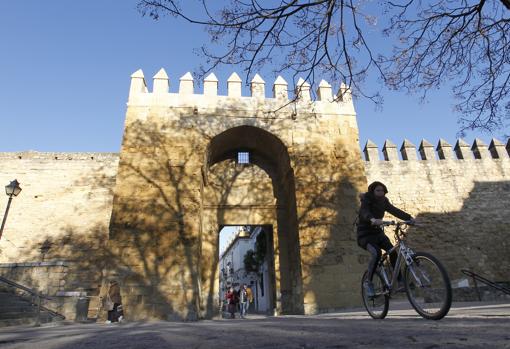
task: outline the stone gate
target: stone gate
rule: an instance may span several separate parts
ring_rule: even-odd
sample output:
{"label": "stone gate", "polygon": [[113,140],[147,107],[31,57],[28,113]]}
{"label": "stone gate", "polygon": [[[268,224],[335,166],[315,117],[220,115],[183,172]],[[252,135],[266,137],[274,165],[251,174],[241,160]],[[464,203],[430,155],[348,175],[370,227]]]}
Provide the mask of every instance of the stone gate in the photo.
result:
{"label": "stone gate", "polygon": [[[509,226],[508,203],[510,199],[510,139],[503,143],[493,138],[489,145],[476,138],[471,147],[461,139],[453,147],[441,139],[435,147],[424,139],[417,148],[406,139],[400,148],[387,139],[381,150],[369,140],[364,148],[365,160],[361,155],[356,117],[348,88],[341,86],[336,99],[330,85],[322,80],[317,89],[318,101],[311,100],[310,86],[301,80],[292,88],[280,77],[273,84],[272,98],[266,98],[265,83],[257,74],[251,82],[251,96],[242,96],[242,81],[235,73],[227,80],[227,96],[218,96],[218,80],[212,74],[203,81],[203,93],[196,93],[191,74],[181,77],[177,93],[170,93],[169,80],[163,69],[154,78],[151,94],[141,71],[132,74],[121,153],[41,153],[36,151],[0,153],[0,183],[18,179],[24,191],[14,199],[0,244],[0,274],[58,300],[48,306],[74,319],[78,294],[90,298],[89,318],[100,318],[105,315],[99,302],[109,280],[118,280],[128,319],[187,319],[210,318],[218,314],[218,234],[223,225],[262,225],[272,232],[274,302],[277,313],[294,314],[325,312],[348,306],[360,306],[360,279],[368,261],[368,253],[357,247],[353,223],[359,203],[357,194],[366,190],[367,183],[378,179],[388,185],[390,201],[415,216],[422,225],[412,228],[409,241],[414,249],[432,252],[445,264],[454,285],[454,300],[463,300],[468,281],[460,270],[466,268],[499,282],[510,282]],[[240,164],[236,157],[242,151],[249,159],[249,164]],[[0,211],[5,211],[5,201],[0,201]]]}
{"label": "stone gate", "polygon": [[[191,319],[214,316],[218,311],[218,240],[220,227],[229,224],[262,224],[273,226],[276,311],[285,314],[302,314],[349,305],[357,301],[357,289],[352,288],[363,269],[352,250],[356,248],[352,227],[357,193],[367,185],[359,148],[357,123],[349,90],[341,87],[339,103],[335,101],[332,87],[323,80],[318,87],[316,101],[311,100],[310,85],[301,80],[295,88],[298,98],[289,100],[287,83],[280,77],[273,83],[273,98],[266,98],[265,83],[257,74],[251,82],[251,96],[241,96],[242,81],[235,72],[227,80],[227,96],[218,96],[218,81],[213,73],[203,81],[203,94],[196,93],[192,76],[188,73],[180,79],[178,93],[169,93],[169,79],[162,68],[154,77],[153,90],[149,92],[141,69],[132,75],[123,140],[114,195],[110,233],[111,257],[109,265],[110,276],[121,280],[124,300],[132,318],[152,318]],[[249,164],[237,164],[238,152],[248,152]]]}

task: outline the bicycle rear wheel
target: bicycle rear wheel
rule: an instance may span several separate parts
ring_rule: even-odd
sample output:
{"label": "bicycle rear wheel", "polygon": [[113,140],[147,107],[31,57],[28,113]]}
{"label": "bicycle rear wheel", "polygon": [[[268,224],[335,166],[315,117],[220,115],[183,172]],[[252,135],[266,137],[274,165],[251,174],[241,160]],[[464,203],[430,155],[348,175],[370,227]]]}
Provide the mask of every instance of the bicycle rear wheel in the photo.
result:
{"label": "bicycle rear wheel", "polygon": [[411,304],[418,314],[427,319],[436,320],[442,319],[449,311],[452,301],[452,291],[450,281],[447,272],[441,263],[433,256],[427,253],[416,253],[413,258],[414,262],[405,268],[404,278],[407,296]]}
{"label": "bicycle rear wheel", "polygon": [[389,294],[386,287],[382,277],[380,276],[379,272],[374,273],[372,282],[373,282],[375,293],[375,297],[368,297],[365,290],[364,283],[367,278],[368,272],[365,272],[362,278],[361,286],[363,302],[366,309],[370,316],[375,319],[384,319],[388,313],[389,303]]}

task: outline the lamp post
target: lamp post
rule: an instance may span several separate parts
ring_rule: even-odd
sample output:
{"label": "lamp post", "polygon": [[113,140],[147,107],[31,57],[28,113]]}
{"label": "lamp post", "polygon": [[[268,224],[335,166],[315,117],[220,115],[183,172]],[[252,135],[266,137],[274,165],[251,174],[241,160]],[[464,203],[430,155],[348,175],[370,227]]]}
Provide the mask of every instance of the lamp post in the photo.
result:
{"label": "lamp post", "polygon": [[18,195],[21,191],[22,190],[19,185],[19,183],[16,179],[12,181],[6,186],[5,185],[6,195],[10,197],[9,198],[0,229],[0,240],[1,238],[6,221],[9,210],[12,200],[12,198]]}

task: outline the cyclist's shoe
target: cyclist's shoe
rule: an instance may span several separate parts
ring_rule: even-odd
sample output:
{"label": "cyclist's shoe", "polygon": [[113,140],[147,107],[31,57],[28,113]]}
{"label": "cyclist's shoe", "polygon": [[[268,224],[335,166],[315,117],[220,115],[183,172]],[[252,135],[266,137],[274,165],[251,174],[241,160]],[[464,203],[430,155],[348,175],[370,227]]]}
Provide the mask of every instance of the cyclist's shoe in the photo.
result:
{"label": "cyclist's shoe", "polygon": [[373,283],[370,281],[366,280],[363,285],[366,293],[367,297],[373,297],[375,296],[375,292]]}

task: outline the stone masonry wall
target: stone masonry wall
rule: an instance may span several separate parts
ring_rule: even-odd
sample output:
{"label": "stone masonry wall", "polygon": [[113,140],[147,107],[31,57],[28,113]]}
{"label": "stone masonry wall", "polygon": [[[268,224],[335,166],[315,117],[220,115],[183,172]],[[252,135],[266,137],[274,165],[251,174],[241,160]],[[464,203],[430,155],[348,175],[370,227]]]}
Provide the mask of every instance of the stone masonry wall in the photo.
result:
{"label": "stone masonry wall", "polygon": [[[381,180],[388,185],[390,201],[416,216],[422,226],[413,230],[409,240],[417,250],[431,251],[444,261],[454,282],[464,278],[459,269],[466,268],[479,272],[497,281],[508,281],[510,264],[508,254],[509,247],[508,214],[505,204],[510,198],[510,161],[508,157],[508,147],[494,139],[488,147],[478,140],[470,147],[460,140],[454,149],[441,140],[435,151],[425,140],[421,145],[418,159],[415,147],[407,141],[401,146],[401,157],[394,145],[388,141],[383,148],[384,159],[379,160],[379,149],[369,141],[364,150],[367,181]],[[24,191],[14,198],[0,245],[1,274],[28,286],[35,287],[48,294],[66,291],[87,290],[93,295],[101,281],[99,276],[105,256],[101,245],[106,241],[111,210],[112,191],[117,170],[118,154],[70,153],[25,153],[0,153],[1,178],[5,184],[16,177]],[[359,249],[359,259],[362,265],[367,257]],[[7,199],[0,206],[3,213]],[[254,176],[261,177],[260,173],[254,172]],[[349,281],[351,287],[358,286]],[[247,197],[245,193],[238,197]],[[314,268],[322,267],[318,263]]]}
{"label": "stone masonry wall", "polygon": [[[441,140],[435,151],[426,141],[422,142],[417,157],[415,147],[407,141],[403,142],[399,156],[396,146],[388,141],[383,148],[384,158],[380,160],[378,147],[369,141],[364,149],[367,181],[381,180],[388,185],[390,201],[416,216],[422,226],[412,232],[410,240],[415,249],[431,251],[444,261],[454,282],[464,278],[459,269],[466,268],[479,272],[497,281],[508,281],[510,264],[508,256],[509,245],[508,216],[505,204],[510,198],[510,161],[508,157],[508,147],[494,139],[488,147],[478,140],[470,147],[460,140],[454,149]],[[45,293],[54,294],[65,291],[87,290],[91,294],[97,291],[105,252],[100,246],[107,238],[115,178],[117,172],[118,154],[22,152],[24,153],[0,153],[1,179],[5,184],[16,177],[24,190],[13,200],[0,246],[0,273],[25,285],[38,288]],[[364,252],[358,249],[360,264],[366,262]],[[261,173],[256,171],[252,174],[261,179]],[[0,206],[3,213],[7,199]],[[247,193],[230,197],[247,197]]]}
{"label": "stone masonry wall", "polygon": [[[202,93],[196,93],[193,78],[189,72],[180,78],[178,93],[169,92],[169,78],[162,68],[153,78],[153,86],[150,92],[141,69],[132,75],[124,133],[114,197],[111,230],[110,250],[114,257],[110,270],[119,280],[126,307],[134,310],[126,317],[134,319],[164,318],[169,319],[190,319],[213,317],[218,308],[213,299],[217,292],[217,234],[220,224],[271,224],[274,228],[276,311],[286,313],[311,313],[358,302],[357,283],[362,270],[352,233],[352,217],[357,194],[366,184],[359,148],[357,123],[349,91],[344,85],[335,96],[331,85],[323,80],[318,87],[318,100],[311,100],[310,85],[301,79],[296,87],[290,87],[280,76],[274,83],[272,97],[266,97],[266,83],[257,74],[250,83],[251,96],[242,96],[242,80],[234,73],[227,81],[227,95],[218,95],[218,79],[212,74],[205,78]],[[217,197],[222,198],[221,189],[210,186],[208,178],[217,163],[234,159],[236,152],[243,149],[249,151],[255,165],[264,170],[270,178],[275,202],[272,206],[247,204],[246,193],[234,189],[228,200],[237,204],[209,203],[206,198],[208,190],[219,190]],[[289,90],[296,90],[297,100],[289,99]]]}
{"label": "stone masonry wall", "polygon": [[[47,294],[54,295],[60,291],[86,291],[90,296],[98,293],[104,261],[104,245],[108,237],[108,232],[118,160],[118,154],[104,153],[58,153],[19,152],[15,153],[0,153],[0,183],[7,184],[14,179],[19,180],[22,191],[12,202],[0,244],[0,274],[29,287],[34,287]],[[7,196],[0,203],[0,211],[4,213],[7,203]]]}
{"label": "stone masonry wall", "polygon": [[510,220],[508,205],[510,201],[510,161],[508,153],[510,143],[505,144],[493,139],[489,147],[477,138],[471,147],[460,139],[453,147],[441,139],[436,148],[426,141],[422,141],[418,149],[420,157],[416,156],[416,147],[407,140],[401,145],[399,158],[396,146],[388,140],[383,147],[384,160],[380,160],[377,146],[369,140],[364,148],[366,172],[368,183],[378,180],[386,184],[389,191],[388,197],[394,205],[403,209],[417,218],[420,226],[412,229],[410,236],[411,246],[417,250],[430,251],[445,263],[454,285],[465,277],[459,270],[468,269],[481,274],[494,281],[510,281],[510,230],[509,226]]}
{"label": "stone masonry wall", "polygon": [[[367,262],[367,253],[358,247],[352,226],[360,192],[372,181],[379,180],[387,184],[391,202],[417,217],[421,225],[411,230],[410,241],[415,249],[433,252],[446,264],[453,280],[462,279],[461,268],[471,269],[497,281],[509,281],[509,221],[507,204],[510,200],[510,172],[509,145],[493,140],[489,146],[477,139],[471,147],[459,139],[454,149],[442,140],[436,149],[426,141],[420,143],[418,160],[415,146],[408,141],[403,142],[400,157],[394,144],[387,141],[383,148],[384,160],[379,160],[379,148],[369,140],[364,148],[365,162],[360,157],[357,126],[352,101],[344,87],[342,100],[333,100],[332,87],[324,81],[318,87],[319,101],[310,101],[309,85],[302,81],[296,91],[298,100],[289,101],[287,83],[279,77],[273,85],[273,98],[265,98],[265,82],[257,75],[251,83],[252,97],[241,96],[241,79],[234,73],[228,81],[228,96],[217,96],[218,81],[212,74],[204,82],[204,94],[195,94],[191,74],[181,77],[178,93],[169,93],[166,73],[162,69],[154,78],[153,91],[149,94],[142,71],[133,73],[121,154],[91,153],[0,153],[0,184],[17,178],[23,190],[13,201],[0,244],[0,272],[27,286],[40,288],[49,293],[81,291],[96,296],[105,280],[117,278],[121,285],[121,292],[131,318],[193,319],[213,316],[216,308],[218,229],[223,224],[264,224],[274,226],[276,310],[286,313],[316,313],[359,304],[359,280]],[[254,168],[239,172],[232,162],[238,149],[245,149],[253,155]],[[6,199],[0,202],[0,210],[5,210]],[[230,180],[239,175],[240,183]]]}

